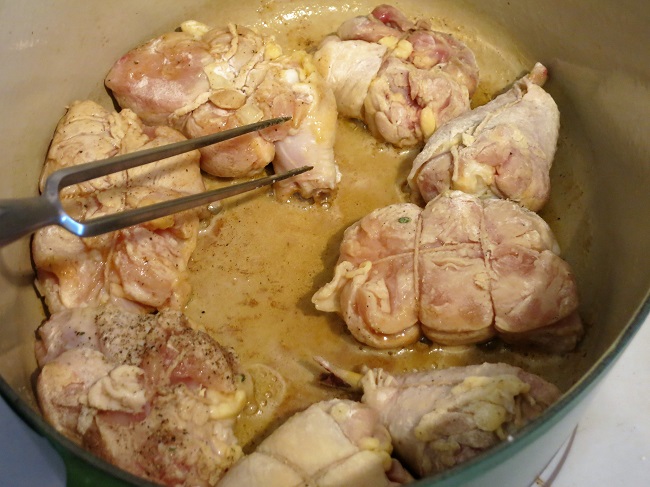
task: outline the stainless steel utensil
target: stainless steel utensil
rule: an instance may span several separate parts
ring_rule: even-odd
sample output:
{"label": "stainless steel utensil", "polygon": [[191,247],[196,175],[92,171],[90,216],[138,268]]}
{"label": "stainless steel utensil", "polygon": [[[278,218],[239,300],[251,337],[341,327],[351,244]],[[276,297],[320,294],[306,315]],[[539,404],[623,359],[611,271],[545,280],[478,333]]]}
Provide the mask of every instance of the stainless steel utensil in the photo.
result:
{"label": "stainless steel utensil", "polygon": [[57,224],[81,237],[91,237],[141,223],[245,192],[297,175],[312,169],[310,165],[282,173],[226,187],[161,202],[80,222],[69,216],[63,209],[59,195],[61,190],[65,187],[184,153],[288,121],[292,117],[279,117],[192,139],[110,158],[103,160],[57,170],[50,175],[40,196],[28,198],[0,200],[0,246],[6,245],[45,226]]}

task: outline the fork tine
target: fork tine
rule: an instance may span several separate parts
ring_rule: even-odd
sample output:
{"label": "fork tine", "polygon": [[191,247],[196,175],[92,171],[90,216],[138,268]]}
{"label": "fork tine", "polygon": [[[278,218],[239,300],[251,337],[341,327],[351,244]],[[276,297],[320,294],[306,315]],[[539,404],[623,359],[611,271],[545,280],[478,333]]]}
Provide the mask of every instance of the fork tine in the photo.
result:
{"label": "fork tine", "polygon": [[229,187],[179,198],[82,222],[76,221],[63,210],[59,193],[63,187],[160,160],[256,131],[290,120],[291,116],[266,120],[205,136],[90,163],[66,168],[55,171],[47,178],[42,194],[31,198],[0,200],[0,248],[45,226],[57,224],[79,236],[94,236],[130,226],[181,211],[267,185],[312,169],[308,166],[283,173]]}
{"label": "fork tine", "polygon": [[60,225],[75,234],[82,237],[90,237],[131,226],[192,208],[204,204],[246,192],[312,170],[313,166],[304,166],[289,171],[230,186],[161,202],[143,207],[116,213],[81,222],[77,222],[66,214],[60,219]]}
{"label": "fork tine", "polygon": [[122,155],[81,165],[69,167],[55,171],[47,178],[44,193],[56,194],[64,187],[74,184],[153,162],[207,146],[288,121],[292,117],[280,117],[272,119],[265,120],[204,136],[175,143]]}

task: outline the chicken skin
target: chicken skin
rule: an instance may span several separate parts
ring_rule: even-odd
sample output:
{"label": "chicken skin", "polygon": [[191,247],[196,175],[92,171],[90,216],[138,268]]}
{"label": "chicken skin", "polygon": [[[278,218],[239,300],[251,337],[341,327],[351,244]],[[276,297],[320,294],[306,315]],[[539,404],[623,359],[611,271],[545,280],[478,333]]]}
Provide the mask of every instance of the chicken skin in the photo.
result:
{"label": "chicken skin", "polygon": [[399,10],[389,5],[379,5],[367,16],[350,19],[342,24],[335,35],[328,36],[322,42],[315,56],[316,66],[334,91],[339,111],[342,115],[364,121],[374,136],[399,147],[416,146],[427,140],[440,125],[469,110],[469,101],[478,83],[478,69],[473,53],[462,43],[450,35],[431,30],[429,23],[423,20],[413,23]]}
{"label": "chicken skin", "polygon": [[[73,102],[56,127],[41,174],[39,189],[43,190],[46,178],[56,170],[120,155],[183,141],[185,137],[177,131],[167,127],[152,127],[145,125],[135,113],[127,109],[118,113],[107,109],[90,100]],[[147,187],[172,190],[189,194],[201,192],[205,190],[198,162],[199,155],[197,151],[190,152],[64,188],[62,192],[63,198],[87,195],[96,191],[117,188],[127,189],[135,187]]]}
{"label": "chicken skin", "polygon": [[321,358],[315,358],[323,368],[349,385],[362,391],[361,401],[379,414],[380,421],[390,432],[395,454],[412,473],[419,478],[438,473],[466,461],[502,441],[539,416],[560,397],[560,392],[556,386],[537,376],[514,366],[502,363],[436,369],[393,375],[382,369],[367,369],[361,374],[339,369]]}
{"label": "chicken skin", "polygon": [[379,415],[373,410],[362,404],[353,401],[335,399],[317,403],[291,417],[259,445],[255,452],[243,458],[229,470],[220,483],[219,487],[242,486],[295,487],[308,485],[316,487],[373,486],[398,486],[411,480],[410,475],[390,456],[392,449],[390,436],[385,428],[379,422]]}
{"label": "chicken skin", "polygon": [[547,78],[547,69],[538,62],[529,74],[515,83],[511,89],[484,105],[461,115],[442,126],[427,142],[423,150],[415,159],[407,180],[415,199],[422,199],[425,203],[449,189],[459,190],[479,196],[495,196],[512,200],[533,211],[541,210],[551,194],[549,173],[556,150],[559,131],[559,110],[551,96],[541,88]]}
{"label": "chicken skin", "polygon": [[[32,254],[36,270],[36,285],[50,312],[83,306],[95,306],[108,303],[119,304],[131,310],[146,311],[165,308],[182,309],[190,295],[187,266],[198,237],[199,217],[197,211],[187,211],[107,234],[88,238],[78,237],[57,226],[46,227],[36,232],[32,242]],[[205,187],[200,171],[198,151],[188,153],[65,188],[62,192],[62,204],[71,217],[80,221],[203,191]],[[73,103],[57,127],[42,173],[42,182],[53,170],[186,139],[179,132],[167,127],[146,127],[130,109],[117,113],[107,110],[91,101]]]}
{"label": "chicken skin", "polygon": [[459,191],[451,191],[434,198],[424,210],[411,203],[396,204],[373,211],[345,231],[333,279],[313,296],[312,301],[319,310],[339,313],[356,339],[375,348],[393,348],[415,343],[423,334],[435,343],[454,345],[484,342],[496,336],[513,343],[526,343],[559,352],[573,349],[584,330],[577,314],[578,297],[575,279],[568,264],[559,257],[559,247],[548,225],[536,214],[510,201],[495,198],[483,200]]}
{"label": "chicken skin", "polygon": [[204,333],[194,330],[181,312],[163,311],[156,315],[133,314],[114,307],[89,308],[68,309],[54,314],[37,331],[36,356],[41,369],[37,381],[37,396],[45,418],[64,435],[106,460],[136,475],[170,486],[214,486],[223,473],[241,456],[241,449],[232,431],[234,419],[246,403],[246,394],[237,387],[241,377],[235,356]]}
{"label": "chicken skin", "polygon": [[321,202],[334,195],[340,178],[333,152],[336,118],[336,105],[332,94],[312,64],[311,57],[303,51],[285,55],[271,37],[263,36],[251,29],[238,25],[212,29],[196,21],[186,21],[181,26],[181,31],[165,34],[129,52],[116,62],[106,77],[105,83],[122,107],[131,109],[150,125],[170,125],[191,138],[225,130],[265,119],[284,116],[293,118],[290,122],[201,149],[201,166],[204,171],[217,177],[245,177],[258,173],[273,160],[276,171],[306,165],[315,167],[310,174],[276,187],[280,200],[295,194]]}

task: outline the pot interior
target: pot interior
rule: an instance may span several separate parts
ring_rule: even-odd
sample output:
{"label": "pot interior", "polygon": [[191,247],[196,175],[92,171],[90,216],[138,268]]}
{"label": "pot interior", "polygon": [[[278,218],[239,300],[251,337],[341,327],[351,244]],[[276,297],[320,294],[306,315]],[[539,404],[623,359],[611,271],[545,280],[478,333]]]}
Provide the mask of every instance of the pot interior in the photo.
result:
{"label": "pot interior", "polygon": [[[577,384],[627,328],[640,324],[639,313],[647,299],[650,286],[650,254],[645,251],[650,237],[650,193],[646,189],[650,183],[650,116],[650,64],[638,60],[644,53],[637,47],[650,45],[647,27],[650,9],[640,2],[568,2],[451,1],[421,2],[406,0],[397,5],[411,17],[433,17],[435,27],[457,35],[477,52],[482,78],[474,103],[479,104],[508,85],[538,60],[549,68],[550,79],[546,86],[560,107],[562,129],[552,172],[552,198],[541,214],[554,230],[565,258],[574,268],[581,296],[581,314],[587,326],[586,337],[575,352],[563,356],[529,355],[522,360],[566,390]],[[308,49],[346,18],[371,11],[372,2],[259,1],[117,1],[99,3],[20,2],[4,5],[0,14],[8,27],[0,33],[3,65],[1,97],[5,115],[0,137],[4,176],[0,181],[0,193],[4,199],[36,195],[38,177],[54,129],[66,106],[77,99],[91,99],[111,107],[112,101],[103,86],[104,75],[119,56],[131,48],[192,18],[214,26],[235,22],[276,33],[277,41]],[[28,238],[0,249],[0,374],[23,401],[37,411],[32,386],[36,365],[33,351],[34,331],[46,315],[34,290]],[[224,313],[216,306],[207,311],[201,300],[193,300],[187,312],[208,327]],[[211,276],[209,268],[195,258],[195,288]],[[333,232],[327,248],[337,248],[341,230]],[[316,281],[328,278],[331,266],[318,272]],[[504,353],[507,361],[517,362],[516,354]],[[351,222],[363,215],[350,212],[347,217]],[[352,144],[365,144],[346,134]],[[376,196],[369,205],[380,204]]]}

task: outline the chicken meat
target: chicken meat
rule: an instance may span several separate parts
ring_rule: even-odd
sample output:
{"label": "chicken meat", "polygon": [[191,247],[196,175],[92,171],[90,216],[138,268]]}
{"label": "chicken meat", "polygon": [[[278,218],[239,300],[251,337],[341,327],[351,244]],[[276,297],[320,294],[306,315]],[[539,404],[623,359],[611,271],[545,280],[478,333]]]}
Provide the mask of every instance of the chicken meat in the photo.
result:
{"label": "chicken meat", "polygon": [[469,110],[471,97],[478,85],[478,69],[474,55],[469,48],[449,34],[433,31],[428,21],[411,22],[401,11],[389,5],[379,5],[367,16],[356,17],[343,23],[334,34],[323,39],[314,57],[317,67],[334,91],[339,112],[345,116],[363,121],[375,137],[399,147],[415,146],[427,140],[439,126]]}
{"label": "chicken meat", "polygon": [[234,420],[246,402],[246,395],[239,387],[241,377],[235,356],[205,333],[193,329],[185,316],[178,312],[167,310],[154,315],[133,314],[114,307],[68,309],[55,314],[37,330],[36,355],[40,370],[36,387],[39,404],[46,420],[64,435],[111,463],[136,475],[170,486],[214,486],[222,475],[241,455],[241,449],[233,433]]}
{"label": "chicken meat", "polygon": [[348,400],[335,399],[317,403],[291,417],[262,442],[253,453],[244,457],[230,469],[219,483],[219,487],[242,486],[286,487],[311,486],[317,487],[372,486],[397,486],[409,482],[412,478],[391,455],[392,450],[391,439],[385,427],[380,424],[377,412],[362,404]]}
{"label": "chicken meat", "polygon": [[560,258],[558,245],[550,229],[541,217],[511,201],[494,198],[484,199],[458,191],[451,191],[434,198],[423,210],[412,203],[395,204],[373,211],[345,231],[333,279],[314,294],[312,301],[319,310],[339,313],[356,339],[375,348],[394,348],[413,343],[423,334],[436,343],[454,345],[484,342],[498,335],[506,342],[526,343],[557,352],[573,350],[584,331],[578,313],[578,295],[575,279],[567,262]]}
{"label": "chicken meat", "polygon": [[201,149],[201,168],[216,177],[245,177],[259,172],[273,160],[276,171],[303,165],[314,166],[309,174],[293,181],[276,186],[279,198],[284,199],[294,193],[321,202],[333,196],[340,179],[333,152],[336,118],[336,106],[333,95],[316,70],[309,55],[303,51],[285,54],[272,37],[263,36],[251,29],[233,24],[215,30],[194,20],[182,23],[180,31],[165,34],[129,52],[116,62],[106,77],[105,83],[123,108],[130,108],[148,124],[173,126],[189,137],[197,137],[273,117],[288,116],[293,118],[290,122]]}
{"label": "chicken meat", "polygon": [[[63,309],[112,303],[134,311],[145,312],[156,309],[183,309],[192,292],[189,282],[188,263],[198,239],[199,219],[196,212],[184,212],[95,237],[79,237],[58,226],[48,226],[36,232],[32,242],[32,254],[36,271],[35,285],[50,312],[55,312]],[[68,201],[65,206],[71,218],[83,220],[97,217],[166,200],[178,194],[174,192],[138,187],[125,192],[109,190]]]}
{"label": "chicken meat", "polygon": [[510,199],[533,211],[539,211],[548,200],[550,193],[550,181],[549,174],[557,146],[560,120],[558,107],[551,96],[541,87],[547,79],[547,69],[538,62],[529,74],[515,83],[511,89],[484,105],[461,115],[442,126],[427,142],[423,150],[415,159],[407,180],[415,199],[423,199],[425,203],[449,189],[459,190],[480,196],[496,196]]}
{"label": "chicken meat", "polygon": [[339,369],[320,357],[316,360],[329,372],[350,386],[361,389],[363,393],[361,401],[379,414],[380,422],[389,430],[396,455],[415,477],[423,477],[441,472],[468,460],[513,435],[522,427],[539,416],[560,397],[560,392],[557,387],[538,376],[504,363],[473,365],[392,375],[382,369],[367,369],[361,374]]}
{"label": "chicken meat", "polygon": [[[32,254],[36,271],[36,285],[50,312],[76,307],[118,303],[129,309],[145,311],[166,308],[182,309],[189,299],[188,262],[197,242],[199,219],[197,211],[187,211],[111,233],[89,238],[80,238],[57,226],[46,227],[36,232],[32,242]],[[65,188],[61,193],[63,206],[71,217],[80,221],[199,192],[205,189],[199,166],[199,153],[195,151]],[[90,101],[73,103],[57,127],[42,173],[42,183],[54,170],[186,139],[181,134],[168,127],[147,127],[128,108],[116,114]]]}
{"label": "chicken meat", "polygon": [[[72,102],[56,127],[41,174],[40,187],[42,192],[47,177],[56,170],[104,159],[137,151],[149,149],[182,141],[187,139],[180,133],[168,127],[152,127],[145,125],[133,111],[126,109],[118,113],[107,109],[90,100]],[[197,151],[190,152],[64,188],[61,194],[64,198],[87,195],[96,191],[114,188],[127,189],[137,187],[147,187],[172,190],[188,194],[198,193],[205,190],[199,166],[199,155]]]}

